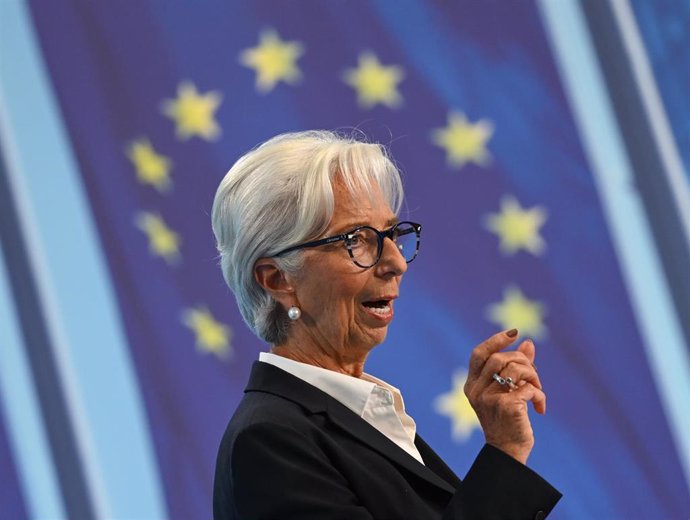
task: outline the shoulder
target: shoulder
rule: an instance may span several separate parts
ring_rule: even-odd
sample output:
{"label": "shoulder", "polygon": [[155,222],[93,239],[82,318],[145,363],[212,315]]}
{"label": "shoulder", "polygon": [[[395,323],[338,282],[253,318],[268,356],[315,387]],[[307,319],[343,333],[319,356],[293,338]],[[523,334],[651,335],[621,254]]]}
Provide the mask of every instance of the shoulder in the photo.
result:
{"label": "shoulder", "polygon": [[262,479],[266,479],[266,473],[278,468],[289,460],[305,461],[309,459],[320,460],[322,465],[328,458],[326,445],[333,446],[333,441],[329,440],[324,424],[325,418],[320,414],[316,414],[294,401],[281,396],[265,392],[247,392],[228,424],[220,444],[216,464],[216,485],[228,489],[232,488],[232,475],[240,473],[246,478],[251,478],[256,473],[260,473]]}
{"label": "shoulder", "polygon": [[238,436],[244,432],[251,431],[257,428],[269,428],[283,424],[300,423],[305,420],[303,411],[296,404],[274,395],[258,392],[252,392],[245,395],[227,424],[220,446],[220,451],[230,451]]}
{"label": "shoulder", "polygon": [[238,443],[242,444],[248,441],[265,442],[269,441],[276,442],[280,439],[291,439],[295,442],[318,442],[322,438],[325,418],[322,414],[316,413],[297,401],[273,393],[252,391],[246,393],[229,422],[222,438],[219,457],[229,457]]}

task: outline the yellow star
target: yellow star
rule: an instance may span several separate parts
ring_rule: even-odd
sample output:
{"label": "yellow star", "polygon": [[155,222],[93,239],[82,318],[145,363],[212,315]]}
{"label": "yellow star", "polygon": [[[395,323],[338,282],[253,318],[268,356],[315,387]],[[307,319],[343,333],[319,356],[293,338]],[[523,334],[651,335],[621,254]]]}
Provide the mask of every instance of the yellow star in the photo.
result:
{"label": "yellow star", "polygon": [[506,196],[501,201],[501,212],[489,214],[486,219],[486,227],[500,238],[500,250],[507,254],[513,254],[521,248],[535,255],[541,255],[546,248],[546,244],[539,233],[540,227],[546,222],[547,212],[543,207],[537,206],[524,210],[513,196]]}
{"label": "yellow star", "polygon": [[141,139],[131,143],[127,148],[126,153],[128,157],[134,165],[139,183],[152,185],[160,192],[169,190],[171,186],[170,176],[171,162],[167,157],[157,154],[147,139]]}
{"label": "yellow star", "polygon": [[304,47],[300,42],[292,41],[282,41],[274,30],[269,29],[261,32],[259,36],[259,44],[255,47],[246,49],[241,52],[239,58],[241,64],[255,70],[256,74],[256,89],[263,93],[270,92],[280,80],[290,84],[296,84],[301,78],[301,73],[296,64],[297,59],[304,53]]}
{"label": "yellow star", "polygon": [[152,254],[162,257],[169,265],[178,262],[180,258],[180,254],[179,250],[180,240],[177,234],[168,228],[160,216],[149,212],[140,212],[136,218],[136,225],[140,229],[147,235],[149,242],[149,248]]}
{"label": "yellow star", "polygon": [[231,329],[227,326],[215,320],[210,311],[206,308],[199,307],[185,310],[182,317],[183,323],[195,333],[196,337],[196,347],[203,352],[213,353],[220,358],[227,358],[232,354],[230,342],[232,335]]}
{"label": "yellow star", "polygon": [[448,393],[438,396],[434,401],[434,407],[438,413],[449,417],[452,423],[452,435],[454,440],[461,441],[468,439],[474,430],[481,427],[479,421],[464,392],[464,387],[467,377],[467,371],[463,369],[458,369],[453,376],[453,387]]}
{"label": "yellow star", "polygon": [[487,164],[491,156],[486,149],[487,142],[493,133],[493,124],[489,121],[483,119],[471,124],[463,113],[451,112],[448,116],[448,127],[432,130],[432,142],[446,150],[447,161],[453,166],[459,168],[471,161],[480,166]]}
{"label": "yellow star", "polygon": [[383,104],[391,108],[395,108],[401,104],[402,98],[397,89],[397,85],[404,77],[403,67],[395,66],[382,66],[375,55],[371,52],[360,53],[358,67],[354,69],[347,69],[343,75],[344,81],[357,91],[358,101],[363,108],[368,109],[379,103]]}
{"label": "yellow star", "polygon": [[187,139],[193,136],[198,136],[206,140],[218,139],[220,132],[220,128],[215,120],[214,115],[222,100],[222,95],[216,91],[210,91],[204,94],[198,94],[195,85],[189,82],[183,82],[178,87],[177,98],[173,100],[164,100],[162,107],[162,112],[176,123],[176,133],[179,139]]}
{"label": "yellow star", "polygon": [[504,292],[504,296],[503,301],[490,305],[488,309],[487,316],[490,321],[497,324],[503,329],[517,328],[524,335],[539,338],[547,332],[543,322],[545,311],[544,305],[539,302],[527,299],[519,289],[515,287],[508,287]]}

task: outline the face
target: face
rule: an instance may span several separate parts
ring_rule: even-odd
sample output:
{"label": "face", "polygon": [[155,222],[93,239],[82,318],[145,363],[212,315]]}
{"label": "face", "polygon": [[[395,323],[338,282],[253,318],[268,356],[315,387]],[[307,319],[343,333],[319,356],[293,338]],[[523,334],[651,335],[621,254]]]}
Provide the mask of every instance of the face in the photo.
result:
{"label": "face", "polygon": [[[385,339],[388,326],[393,317],[393,301],[399,296],[399,286],[403,275],[407,269],[407,264],[392,241],[385,238],[379,263],[366,269],[354,265],[342,240],[333,244],[305,250],[305,263],[300,275],[294,281],[295,296],[302,311],[302,318],[293,324],[297,342],[306,342],[330,355],[338,356],[365,357],[371,349]],[[339,183],[334,184],[335,205],[333,217],[324,236],[330,236],[349,231],[361,225],[367,225],[380,230],[388,229],[396,223],[397,219],[377,189],[372,201],[366,194],[353,198]]]}

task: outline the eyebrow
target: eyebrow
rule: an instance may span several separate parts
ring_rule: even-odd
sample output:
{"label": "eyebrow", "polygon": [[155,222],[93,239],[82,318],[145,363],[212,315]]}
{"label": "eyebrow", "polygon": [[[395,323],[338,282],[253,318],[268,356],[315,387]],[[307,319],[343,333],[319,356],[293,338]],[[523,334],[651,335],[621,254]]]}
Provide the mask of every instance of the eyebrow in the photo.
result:
{"label": "eyebrow", "polygon": [[[339,235],[360,227],[364,226],[373,227],[368,222],[357,221],[341,226],[339,231],[334,231],[328,235]],[[392,217],[386,221],[385,230],[389,228],[400,222],[399,217]]]}

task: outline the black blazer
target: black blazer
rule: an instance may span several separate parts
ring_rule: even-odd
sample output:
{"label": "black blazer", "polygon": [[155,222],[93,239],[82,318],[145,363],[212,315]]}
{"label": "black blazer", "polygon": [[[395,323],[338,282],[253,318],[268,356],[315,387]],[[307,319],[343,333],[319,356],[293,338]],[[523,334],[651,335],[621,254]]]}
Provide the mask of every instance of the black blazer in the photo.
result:
{"label": "black blazer", "polygon": [[550,512],[561,495],[537,474],[501,451],[488,445],[484,446],[465,478],[462,482],[418,435],[415,443],[426,465],[420,463],[373,427],[339,402],[317,388],[270,364],[255,361],[244,397],[229,423],[220,445],[215,474],[213,507],[215,520],[287,520],[292,519],[345,520],[398,519],[413,520],[436,519],[540,519]]}

